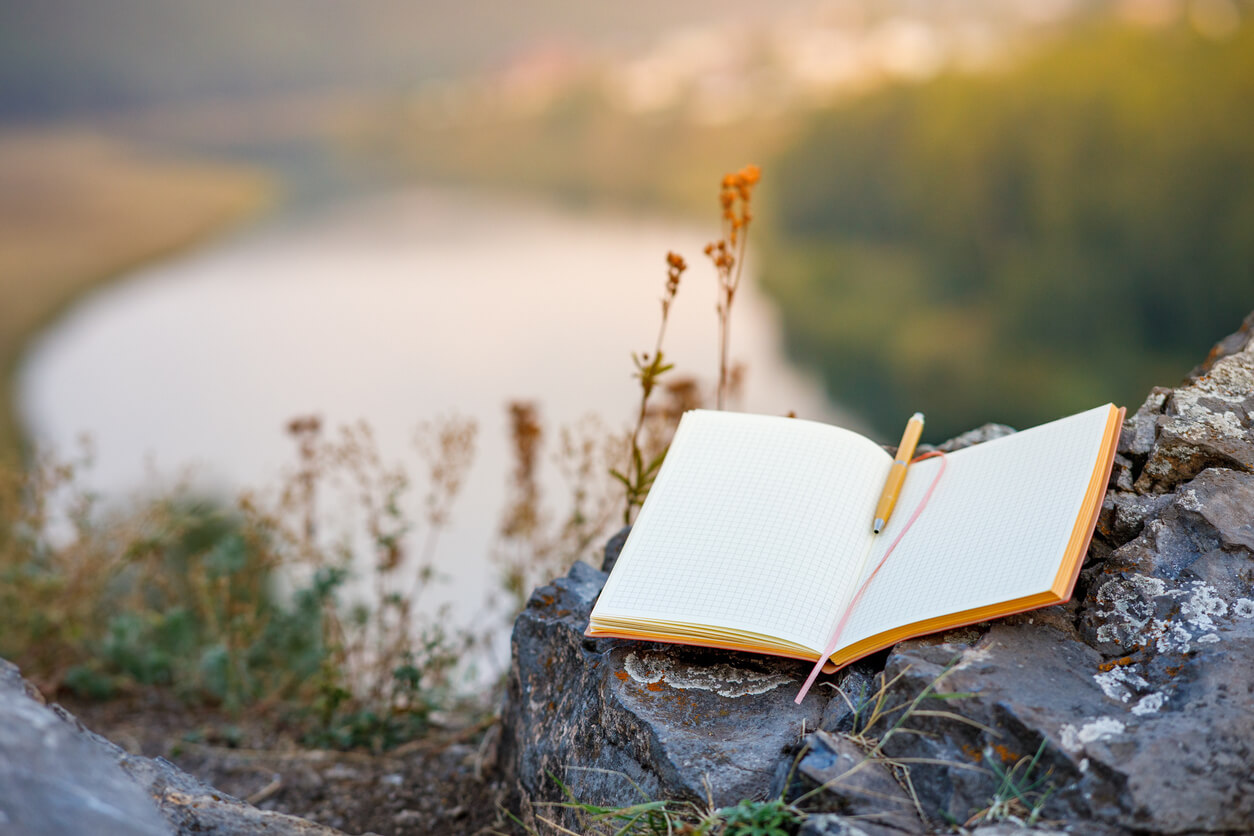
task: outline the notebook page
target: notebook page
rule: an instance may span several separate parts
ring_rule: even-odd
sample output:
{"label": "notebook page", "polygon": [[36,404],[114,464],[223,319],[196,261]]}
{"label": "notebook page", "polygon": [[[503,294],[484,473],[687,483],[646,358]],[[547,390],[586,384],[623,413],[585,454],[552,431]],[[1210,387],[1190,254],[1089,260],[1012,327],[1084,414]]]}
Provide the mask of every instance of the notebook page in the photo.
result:
{"label": "notebook page", "polygon": [[597,604],[596,615],[658,619],[750,631],[821,649],[840,600],[851,590],[868,543],[874,506],[892,459],[876,444],[857,434],[828,425],[795,419],[698,410],[685,414],[663,466]]}
{"label": "notebook page", "polygon": [[[898,626],[975,607],[994,604],[1046,591],[1052,586],[1081,509],[1104,438],[1110,407],[1104,406],[950,454],[946,470],[930,502],[872,582],[840,641],[842,646]],[[939,465],[939,460],[927,460],[911,467],[894,516],[870,562],[874,563],[921,498]]]}

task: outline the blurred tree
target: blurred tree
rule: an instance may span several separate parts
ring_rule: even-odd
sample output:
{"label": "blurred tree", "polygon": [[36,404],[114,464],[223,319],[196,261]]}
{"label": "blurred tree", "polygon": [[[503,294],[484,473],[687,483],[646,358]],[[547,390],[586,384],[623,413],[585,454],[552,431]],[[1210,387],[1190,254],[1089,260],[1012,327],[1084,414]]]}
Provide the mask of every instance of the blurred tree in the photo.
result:
{"label": "blurred tree", "polygon": [[1173,383],[1254,306],[1254,24],[1248,22],[1223,40],[1208,39],[1183,26],[1155,31],[1090,25],[1012,69],[975,76],[947,76],[922,85],[886,89],[822,114],[777,165],[778,242],[764,279],[785,310],[792,352],[821,369],[835,399],[863,412],[886,433],[894,432],[912,409],[928,410],[930,434],[942,437],[988,420],[1030,425],[1110,399],[1135,405],[1152,383]]}

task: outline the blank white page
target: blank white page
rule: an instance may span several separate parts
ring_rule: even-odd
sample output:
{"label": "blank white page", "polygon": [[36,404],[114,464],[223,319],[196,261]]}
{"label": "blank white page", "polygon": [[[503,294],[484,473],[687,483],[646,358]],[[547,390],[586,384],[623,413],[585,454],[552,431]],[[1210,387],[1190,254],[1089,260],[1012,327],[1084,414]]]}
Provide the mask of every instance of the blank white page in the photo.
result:
{"label": "blank white page", "polygon": [[870,540],[871,516],[892,459],[872,441],[841,428],[797,419],[697,410],[684,415],[665,461],[596,606],[594,617],[632,617],[712,626],[767,635],[821,650],[834,624],[834,614],[855,583]]}
{"label": "blank white page", "polygon": [[[1005,602],[1051,589],[1079,515],[1100,454],[1111,407],[1105,406],[949,454],[948,466],[930,502],[867,589],[839,643],[843,646],[896,627],[977,607]],[[868,564],[873,567],[917,505],[940,464],[934,458],[912,466],[892,518]]]}

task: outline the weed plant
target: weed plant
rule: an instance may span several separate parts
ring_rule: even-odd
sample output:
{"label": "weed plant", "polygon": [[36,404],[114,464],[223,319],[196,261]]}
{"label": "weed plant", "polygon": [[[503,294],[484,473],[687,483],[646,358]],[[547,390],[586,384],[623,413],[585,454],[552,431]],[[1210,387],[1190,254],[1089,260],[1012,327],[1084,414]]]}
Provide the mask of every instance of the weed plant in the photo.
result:
{"label": "weed plant", "polygon": [[625,455],[625,441],[608,430],[602,421],[591,414],[558,432],[558,446],[550,456],[568,491],[562,513],[555,513],[545,499],[540,478],[546,433],[536,404],[516,400],[508,405],[513,467],[507,483],[507,497],[496,546],[491,557],[500,570],[500,587],[506,602],[492,601],[489,606],[505,613],[510,622],[525,605],[532,589],[565,572],[579,557],[588,557],[595,563],[594,551],[610,533],[617,496],[605,474],[619,466]]}
{"label": "weed plant", "polygon": [[[437,714],[470,707],[463,698],[467,660],[480,659],[491,624],[482,633],[449,628],[449,612],[432,602],[438,546],[474,456],[477,427],[462,417],[422,424],[414,440],[424,466],[425,490],[419,497],[403,467],[385,460],[368,426],[359,423],[329,434],[316,417],[301,417],[286,427],[295,449],[294,461],[274,492],[243,491],[233,502],[207,498],[180,487],[122,511],[105,511],[81,485],[87,454],[72,462],[39,455],[25,470],[0,470],[0,654],[15,661],[38,687],[51,694],[63,688],[99,700],[147,686],[166,688],[189,702],[218,704],[233,712],[273,713],[295,723],[306,742],[320,746],[385,748],[422,734]],[[591,416],[558,431],[551,459],[570,491],[562,514],[545,505],[539,478],[545,435],[536,407],[520,402],[509,405],[514,464],[496,552],[506,602],[497,608],[511,621],[533,587],[566,570],[608,536],[618,496],[604,474],[623,457],[624,443]]]}
{"label": "weed plant", "polygon": [[1023,757],[1008,768],[1000,764],[995,752],[991,749],[984,751],[984,760],[999,781],[987,807],[974,814],[964,825],[968,827],[987,822],[1010,821],[1025,827],[1032,827],[1039,822],[1045,804],[1056,788],[1051,779],[1053,769],[1039,770],[1039,762],[1047,746],[1047,740],[1043,739],[1032,758]]}
{"label": "weed plant", "polygon": [[[0,513],[7,522],[0,535],[0,655],[14,659],[40,688],[53,694],[62,687],[100,699],[142,686],[164,686],[190,701],[213,702],[233,711],[277,712],[296,721],[309,740],[323,745],[387,747],[423,731],[435,711],[454,704],[453,675],[477,637],[445,628],[445,614],[421,606],[423,594],[434,580],[433,550],[473,455],[474,425],[458,418],[427,426],[422,446],[428,465],[424,547],[411,549],[413,525],[402,510],[410,485],[402,469],[384,462],[368,428],[359,424],[328,440],[317,418],[301,418],[288,425],[297,450],[296,464],[274,496],[245,492],[232,504],[204,498],[182,489],[142,502],[128,512],[101,513],[78,479],[82,464],[39,457],[25,470],[0,473]],[[322,527],[329,507],[352,508],[358,529],[335,533]],[[352,601],[353,582],[365,564],[374,605]]]}
{"label": "weed plant", "polygon": [[[433,713],[449,706],[453,698],[453,675],[459,663],[479,642],[474,633],[447,630],[448,613],[442,608],[433,611],[421,606],[424,595],[436,579],[435,548],[473,457],[476,428],[471,421],[454,417],[422,426],[415,441],[427,465],[428,487],[423,502],[426,530],[421,546],[414,547],[414,524],[405,511],[411,482],[402,467],[384,462],[369,427],[361,423],[341,429],[336,439],[322,440],[320,422],[313,418],[295,420],[288,426],[298,445],[298,465],[270,512],[257,518],[275,542],[300,559],[295,568],[304,571],[318,605],[324,653],[311,685],[307,740],[318,745],[387,747],[424,732]],[[318,520],[333,518],[318,501],[321,493],[329,494],[327,503],[354,509],[354,524],[341,533],[320,532]],[[363,564],[368,566],[369,594],[356,601],[347,600],[350,582]]]}
{"label": "weed plant", "polygon": [[928,822],[928,816],[919,801],[911,776],[911,766],[923,764],[941,765],[977,771],[981,768],[969,763],[954,763],[926,758],[888,757],[884,749],[893,738],[903,735],[927,735],[925,731],[916,727],[911,721],[921,718],[940,718],[971,726],[994,735],[996,731],[946,708],[932,708],[933,701],[945,702],[970,697],[972,693],[939,691],[938,687],[952,671],[952,664],[911,699],[903,701],[894,695],[894,687],[910,669],[906,668],[890,679],[880,678],[880,685],[872,694],[855,700],[837,687],[837,695],[847,703],[853,713],[851,729],[843,734],[863,751],[863,757],[845,772],[797,797],[793,802],[802,808],[818,800],[826,790],[838,789],[862,770],[878,767],[888,768],[910,797],[921,821]]}
{"label": "weed plant", "polygon": [[[567,801],[548,805],[566,810],[575,821],[577,831],[560,824],[547,815],[537,813],[536,820],[554,833],[576,836],[793,836],[806,816],[802,811],[780,799],[764,801],[744,800],[732,806],[717,808],[710,802],[704,805],[688,802],[649,799],[642,789],[635,787],[645,801],[621,807],[604,807],[579,801],[567,785],[550,773],[549,778],[559,786]],[[514,823],[533,836],[540,836],[541,832],[512,816]]]}
{"label": "weed plant", "polygon": [[992,822],[1012,822],[1028,828],[1038,823],[1045,804],[1056,788],[1051,780],[1052,770],[1040,770],[1040,761],[1048,743],[1043,739],[1034,755],[1020,759],[1008,767],[1003,764],[993,747],[986,748],[980,763],[885,755],[885,746],[897,735],[933,736],[934,732],[922,730],[912,721],[923,718],[941,719],[972,727],[994,738],[1000,736],[997,731],[948,708],[932,708],[933,701],[955,701],[974,696],[971,692],[942,692],[938,688],[954,669],[952,663],[914,697],[904,701],[894,695],[894,686],[910,669],[906,668],[890,679],[882,679],[873,693],[852,697],[837,687],[837,695],[846,702],[852,713],[852,724],[843,735],[863,750],[863,757],[845,772],[797,797],[792,802],[802,810],[816,802],[826,790],[839,788],[858,772],[875,765],[889,769],[912,799],[921,822],[929,823],[929,816],[920,803],[913,786],[911,766],[928,765],[986,773],[996,779],[997,784],[985,807],[976,812],[965,822],[950,820],[942,810],[938,814],[953,826],[969,827]]}
{"label": "weed plant", "polygon": [[[664,461],[671,437],[683,412],[702,406],[703,400],[698,382],[689,376],[669,381],[665,387],[668,403],[659,407],[650,407],[650,399],[663,376],[674,369],[674,365],[665,361],[663,342],[671,308],[677,294],[681,278],[688,265],[682,256],[674,252],[667,252],[667,279],[661,300],[661,319],[653,351],[631,355],[641,392],[639,410],[629,439],[626,467],[610,469],[610,475],[622,485],[625,495],[623,523],[630,526],[648,493]],[[730,317],[732,304],[742,276],[748,229],[752,219],[750,207],[753,187],[760,181],[760,168],[749,164],[738,172],[725,174],[719,188],[722,237],[706,246],[704,251],[715,267],[718,287],[719,363],[716,390],[716,408],[722,409],[743,383],[743,365],[730,363]]]}
{"label": "weed plant", "polygon": [[646,453],[642,445],[642,436],[650,419],[649,400],[662,376],[673,369],[673,365],[665,361],[662,346],[671,307],[676,297],[681,277],[688,266],[681,256],[673,252],[667,252],[667,280],[661,300],[661,321],[652,354],[646,352],[639,355],[632,353],[632,359],[641,390],[641,398],[636,422],[631,434],[629,445],[629,462],[625,472],[612,468],[609,473],[625,487],[624,525],[630,525],[648,493],[665,457],[666,447]]}
{"label": "weed plant", "polygon": [[750,223],[752,219],[751,205],[752,191],[760,179],[760,168],[749,164],[738,172],[726,174],[721,183],[719,197],[721,207],[722,237],[706,246],[705,253],[715,266],[718,282],[719,297],[716,308],[719,322],[719,365],[716,402],[718,410],[725,408],[732,383],[731,379],[732,367],[729,357],[730,347],[730,321],[732,305],[742,277]]}

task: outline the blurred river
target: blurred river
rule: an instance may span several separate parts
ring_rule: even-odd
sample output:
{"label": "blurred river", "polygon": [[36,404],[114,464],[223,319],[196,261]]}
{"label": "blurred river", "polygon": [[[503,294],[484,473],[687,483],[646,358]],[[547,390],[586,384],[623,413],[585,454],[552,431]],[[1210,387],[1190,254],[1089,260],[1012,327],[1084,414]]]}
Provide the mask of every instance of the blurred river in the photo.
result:
{"label": "blurred river", "polygon": [[[226,494],[245,486],[272,487],[295,453],[282,428],[294,416],[315,413],[330,427],[364,418],[374,429],[386,461],[404,461],[416,478],[423,472],[411,441],[418,422],[452,413],[477,419],[479,431],[476,460],[438,548],[438,564],[451,581],[439,597],[452,602],[466,622],[479,612],[496,575],[487,557],[496,534],[510,469],[505,404],[513,398],[537,402],[553,450],[557,426],[595,412],[613,429],[628,426],[639,399],[629,352],[651,350],[657,329],[667,250],[679,251],[690,263],[673,310],[664,350],[681,373],[712,381],[717,369],[715,279],[702,249],[717,229],[622,215],[564,209],[453,191],[422,189],[353,201],[258,227],[214,245],[149,267],[90,296],[51,327],[27,352],[19,376],[19,404],[35,439],[68,454],[83,433],[91,438],[96,454],[87,482],[109,502],[167,486],[187,472],[197,486]],[[824,398],[819,385],[787,365],[774,312],[749,280],[734,304],[732,355],[748,364],[741,409],[851,423]],[[563,493],[561,478],[549,467],[543,481],[556,506]]]}

